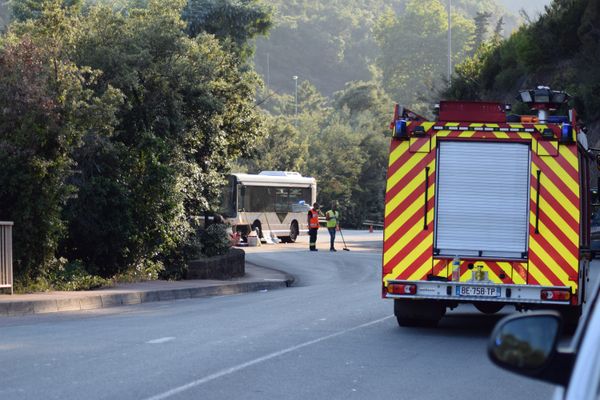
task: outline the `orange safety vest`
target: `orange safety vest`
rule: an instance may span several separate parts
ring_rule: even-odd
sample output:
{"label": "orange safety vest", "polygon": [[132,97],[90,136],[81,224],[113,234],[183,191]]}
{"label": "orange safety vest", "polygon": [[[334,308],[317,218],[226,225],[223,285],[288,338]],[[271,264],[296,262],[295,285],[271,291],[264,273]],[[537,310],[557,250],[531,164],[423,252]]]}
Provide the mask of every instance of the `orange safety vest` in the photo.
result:
{"label": "orange safety vest", "polygon": [[311,208],[309,212],[311,215],[309,222],[309,228],[319,228],[319,219],[318,212],[315,210]]}

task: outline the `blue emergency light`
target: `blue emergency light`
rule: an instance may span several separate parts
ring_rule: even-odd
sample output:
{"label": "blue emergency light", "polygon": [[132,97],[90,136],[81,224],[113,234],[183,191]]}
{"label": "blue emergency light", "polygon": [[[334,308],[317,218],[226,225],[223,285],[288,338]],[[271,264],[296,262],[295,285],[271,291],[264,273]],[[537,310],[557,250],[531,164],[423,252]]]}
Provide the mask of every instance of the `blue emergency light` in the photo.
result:
{"label": "blue emergency light", "polygon": [[407,124],[406,120],[402,119],[400,119],[395,121],[395,123],[393,135],[394,138],[403,139],[408,138],[407,131]]}
{"label": "blue emergency light", "polygon": [[566,142],[573,142],[573,128],[571,124],[567,123],[563,123],[562,125],[561,132],[561,142],[565,143]]}
{"label": "blue emergency light", "polygon": [[552,116],[548,116],[546,120],[547,123],[559,124],[562,123],[567,123],[569,122],[569,118],[568,116],[558,115],[554,115]]}

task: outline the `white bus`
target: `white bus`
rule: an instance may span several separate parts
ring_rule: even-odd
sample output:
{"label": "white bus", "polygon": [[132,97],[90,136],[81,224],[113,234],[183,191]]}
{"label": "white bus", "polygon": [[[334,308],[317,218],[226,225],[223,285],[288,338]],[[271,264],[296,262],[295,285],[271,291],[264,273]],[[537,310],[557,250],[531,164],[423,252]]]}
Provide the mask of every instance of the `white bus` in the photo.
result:
{"label": "white bus", "polygon": [[227,223],[233,227],[234,232],[239,232],[244,239],[251,230],[259,232],[259,236],[263,237],[263,231],[269,231],[284,241],[294,242],[300,233],[304,234],[308,231],[307,214],[312,204],[316,202],[317,190],[316,180],[311,177],[303,177],[298,172],[276,171],[262,171],[258,175],[237,173],[231,174],[228,179],[228,185],[224,188],[221,207],[221,213]]}

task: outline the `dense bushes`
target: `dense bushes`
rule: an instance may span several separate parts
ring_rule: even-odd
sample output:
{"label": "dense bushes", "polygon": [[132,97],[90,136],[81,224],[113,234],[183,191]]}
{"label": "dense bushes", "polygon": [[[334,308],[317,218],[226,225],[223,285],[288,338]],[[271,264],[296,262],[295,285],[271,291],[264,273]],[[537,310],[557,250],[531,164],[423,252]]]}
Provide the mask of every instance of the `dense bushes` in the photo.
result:
{"label": "dense bushes", "polygon": [[[56,250],[67,230],[62,212],[64,205],[77,191],[71,180],[75,166],[74,152],[95,119],[95,113],[112,115],[115,111],[115,104],[109,95],[98,96],[89,89],[97,77],[97,72],[77,65],[64,55],[73,51],[72,32],[68,26],[77,23],[55,3],[35,24],[21,24],[0,39],[0,109],[3,113],[0,122],[0,219],[14,221],[14,258],[16,279],[26,283],[58,266]],[[106,128],[104,124],[98,124],[94,128],[101,132]]]}
{"label": "dense bushes", "polygon": [[212,224],[203,231],[200,236],[201,252],[204,256],[211,257],[226,254],[231,246],[231,240],[225,224]]}
{"label": "dense bushes", "polygon": [[188,261],[193,260],[197,260],[206,257],[210,257],[227,254],[232,245],[231,239],[225,224],[211,224],[206,229],[202,228],[195,229],[188,237],[186,242],[177,253],[172,253],[167,255],[162,258],[165,268],[160,271],[159,276],[164,279],[177,280],[185,278],[188,270]]}
{"label": "dense bushes", "polygon": [[[58,287],[66,287],[61,276],[72,276],[73,288],[94,285],[94,276],[108,278],[117,275],[157,276],[165,266],[180,268],[194,252],[195,230],[200,215],[215,206],[220,184],[232,160],[249,152],[257,138],[263,134],[262,120],[253,103],[259,80],[246,61],[249,49],[245,42],[268,27],[268,12],[255,14],[261,21],[255,25],[247,19],[248,32],[232,41],[224,31],[218,38],[202,32],[203,20],[195,21],[193,37],[185,31],[196,16],[188,15],[187,24],[181,17],[186,2],[182,0],[132,2],[128,9],[120,9],[100,3],[81,9],[79,1],[15,1],[18,6],[32,5],[31,14],[21,10],[22,22],[14,22],[0,39],[0,109],[4,113],[0,121],[0,220],[14,220],[15,273],[21,287],[43,279]],[[61,274],[63,268],[75,262],[78,266],[73,274]],[[249,5],[238,12],[252,14],[254,7]]]}

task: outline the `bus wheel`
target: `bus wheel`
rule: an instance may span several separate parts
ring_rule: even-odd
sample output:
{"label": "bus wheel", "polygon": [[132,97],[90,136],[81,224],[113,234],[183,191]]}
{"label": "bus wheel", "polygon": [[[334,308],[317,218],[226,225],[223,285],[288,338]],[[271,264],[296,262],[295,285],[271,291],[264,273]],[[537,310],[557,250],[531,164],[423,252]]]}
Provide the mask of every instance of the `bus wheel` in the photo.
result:
{"label": "bus wheel", "polygon": [[257,232],[258,236],[258,237],[262,239],[263,237],[262,225],[261,225],[260,221],[256,220],[252,225],[252,231]]}
{"label": "bus wheel", "polygon": [[290,243],[294,243],[296,240],[299,234],[299,229],[297,221],[293,221],[290,227],[289,241]]}
{"label": "bus wheel", "polygon": [[418,326],[435,327],[446,312],[446,306],[438,301],[424,300],[400,299],[394,299],[394,313],[400,327],[414,327]]}
{"label": "bus wheel", "polygon": [[481,312],[487,314],[494,314],[500,311],[504,306],[502,303],[486,302],[482,303],[475,303],[474,306]]}

